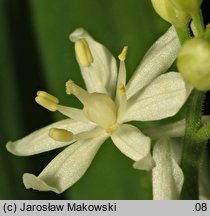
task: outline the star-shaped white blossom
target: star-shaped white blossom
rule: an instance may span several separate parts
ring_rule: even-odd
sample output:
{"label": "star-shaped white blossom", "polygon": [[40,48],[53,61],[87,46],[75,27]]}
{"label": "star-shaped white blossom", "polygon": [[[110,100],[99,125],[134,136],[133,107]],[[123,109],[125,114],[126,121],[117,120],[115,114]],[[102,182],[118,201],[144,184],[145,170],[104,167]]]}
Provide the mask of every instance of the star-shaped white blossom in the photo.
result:
{"label": "star-shaped white blossom", "polygon": [[105,140],[110,137],[119,150],[138,164],[138,168],[147,170],[151,169],[153,165],[153,161],[150,154],[150,138],[146,136],[137,128],[125,122],[134,121],[144,121],[157,120],[169,117],[177,113],[184,103],[189,93],[183,80],[179,73],[173,72],[162,74],[168,69],[175,59],[178,50],[180,46],[175,30],[172,26],[163,36],[159,38],[149,50],[136,70],[128,83],[126,85],[126,76],[125,61],[127,50],[126,46],[119,56],[120,64],[118,72],[115,58],[111,54],[103,45],[97,42],[83,29],[77,29],[70,36],[71,41],[75,42],[76,55],[87,90],[83,89],[70,80],[66,84],[66,92],[75,96],[80,100],[83,105],[83,109],[77,109],[60,105],[57,98],[45,92],[41,91],[37,92],[36,102],[48,109],[52,111],[58,111],[70,118],[57,122],[39,130],[19,140],[7,143],[7,149],[12,153],[19,156],[32,155],[69,145],[68,147],[56,156],[41,173],[37,176],[27,173],[23,175],[23,181],[26,187],[42,191],[53,191],[60,194],[77,181],[78,181],[88,168],[98,150]]}

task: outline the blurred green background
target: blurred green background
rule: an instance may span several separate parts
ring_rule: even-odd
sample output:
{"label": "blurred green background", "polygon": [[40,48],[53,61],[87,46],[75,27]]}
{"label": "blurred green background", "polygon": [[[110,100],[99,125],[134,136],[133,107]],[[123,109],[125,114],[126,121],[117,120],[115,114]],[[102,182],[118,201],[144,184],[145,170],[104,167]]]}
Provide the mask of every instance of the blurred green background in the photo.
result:
{"label": "blurred green background", "polygon": [[65,117],[61,115],[52,113],[37,105],[34,100],[37,90],[45,90],[59,98],[62,104],[79,107],[81,106],[75,99],[65,94],[65,82],[69,79],[75,80],[79,84],[84,86],[75,57],[73,44],[69,41],[68,36],[75,28],[83,27],[97,40],[102,43],[116,56],[118,55],[124,45],[129,45],[129,51],[126,63],[129,78],[146,51],[159,36],[170,26],[156,15],[152,8],[150,0],[133,0],[129,1],[113,0],[24,0],[0,0],[0,109],[0,199],[148,199],[152,199],[151,179],[150,175],[143,171],[137,171],[132,168],[132,161],[120,153],[109,140],[102,147],[88,170],[81,180],[64,193],[60,195],[49,192],[38,192],[25,189],[22,182],[22,173],[27,172],[38,174],[59,151],[55,151],[28,157],[16,157],[6,151],[5,145],[8,140],[16,140],[37,129]]}

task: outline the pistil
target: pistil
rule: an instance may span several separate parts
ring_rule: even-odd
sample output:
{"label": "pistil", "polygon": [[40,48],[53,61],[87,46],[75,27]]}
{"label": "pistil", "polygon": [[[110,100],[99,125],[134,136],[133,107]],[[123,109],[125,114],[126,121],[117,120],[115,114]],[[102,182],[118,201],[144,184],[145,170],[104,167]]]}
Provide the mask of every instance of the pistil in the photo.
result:
{"label": "pistil", "polygon": [[85,116],[91,121],[101,126],[101,127],[106,129],[108,127],[116,122],[116,108],[115,104],[111,98],[107,95],[102,93],[89,93],[74,83],[73,81],[69,80],[66,84],[66,90],[67,94],[72,94],[76,96],[81,102],[84,106],[83,111]]}

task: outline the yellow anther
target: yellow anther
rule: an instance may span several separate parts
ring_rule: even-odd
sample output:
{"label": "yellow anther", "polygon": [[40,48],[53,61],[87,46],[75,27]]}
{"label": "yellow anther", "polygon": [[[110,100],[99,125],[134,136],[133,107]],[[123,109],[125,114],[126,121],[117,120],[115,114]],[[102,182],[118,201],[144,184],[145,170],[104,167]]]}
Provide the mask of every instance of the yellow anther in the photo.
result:
{"label": "yellow anther", "polygon": [[78,60],[81,65],[81,66],[86,67],[90,66],[93,62],[93,57],[90,50],[89,46],[86,40],[84,39],[79,39],[79,40],[75,42],[75,49],[76,55]]}
{"label": "yellow anther", "polygon": [[48,136],[57,141],[63,142],[67,142],[72,140],[74,135],[73,134],[73,133],[69,131],[64,129],[52,128],[49,131]]}
{"label": "yellow anther", "polygon": [[128,49],[128,46],[124,46],[123,50],[122,51],[118,56],[119,60],[121,61],[125,61]]}
{"label": "yellow anther", "polygon": [[118,124],[113,124],[112,126],[106,129],[106,134],[107,132],[110,136],[118,127]]}
{"label": "yellow anther", "polygon": [[59,101],[57,98],[52,95],[47,93],[47,92],[42,91],[38,91],[37,94],[37,98],[36,96],[35,100],[38,104],[51,111],[56,111],[58,109],[58,105]]}
{"label": "yellow anther", "polygon": [[121,97],[122,96],[124,95],[126,91],[125,87],[122,83],[118,86],[118,87],[117,91],[118,89],[118,93]]}
{"label": "yellow anther", "polygon": [[38,91],[37,94],[37,96],[39,96],[47,98],[50,100],[56,102],[54,103],[59,103],[58,97],[57,99],[55,96],[54,96],[44,91]]}

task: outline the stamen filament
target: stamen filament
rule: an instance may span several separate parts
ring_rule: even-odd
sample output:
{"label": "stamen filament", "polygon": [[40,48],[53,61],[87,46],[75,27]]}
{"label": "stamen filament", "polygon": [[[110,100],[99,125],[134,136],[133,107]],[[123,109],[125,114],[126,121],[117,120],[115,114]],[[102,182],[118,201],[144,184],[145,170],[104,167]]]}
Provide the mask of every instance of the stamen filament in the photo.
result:
{"label": "stamen filament", "polygon": [[119,99],[119,103],[117,115],[118,123],[122,123],[122,119],[126,111],[127,107],[127,98],[125,93],[124,95],[120,96]]}
{"label": "stamen filament", "polygon": [[126,82],[126,72],[125,61],[127,53],[128,48],[129,47],[125,46],[122,51],[120,55],[118,56],[120,60],[119,74],[118,75],[117,85],[116,100],[115,100],[118,107],[118,118],[123,114],[126,108],[127,101],[126,90],[126,86],[125,88]]}
{"label": "stamen filament", "polygon": [[103,129],[99,127],[97,127],[91,130],[86,132],[82,132],[74,135],[74,139],[76,140],[87,139],[95,138],[103,135],[107,135],[105,134]]}
{"label": "stamen filament", "polygon": [[121,116],[122,118],[126,110],[127,106],[127,100],[126,91],[125,84],[124,86],[121,82],[118,86],[117,91],[117,99],[118,109],[117,116],[118,122],[121,122]]}
{"label": "stamen filament", "polygon": [[58,111],[64,115],[72,119],[83,122],[90,123],[90,122],[84,115],[83,110],[71,107],[64,106],[60,105],[58,105]]}
{"label": "stamen filament", "polygon": [[51,128],[49,131],[48,136],[57,141],[66,142],[71,141],[73,138],[74,137],[72,132],[68,131],[69,130],[55,128]]}
{"label": "stamen filament", "polygon": [[42,91],[38,91],[37,94],[37,98],[36,96],[35,100],[38,104],[51,111],[56,111],[58,109],[58,105],[59,101],[57,98],[50,94],[46,92]]}
{"label": "stamen filament", "polygon": [[123,96],[125,94],[126,90],[125,91],[125,87],[122,83],[120,84],[119,85],[117,89],[117,93],[118,91],[119,96]]}

